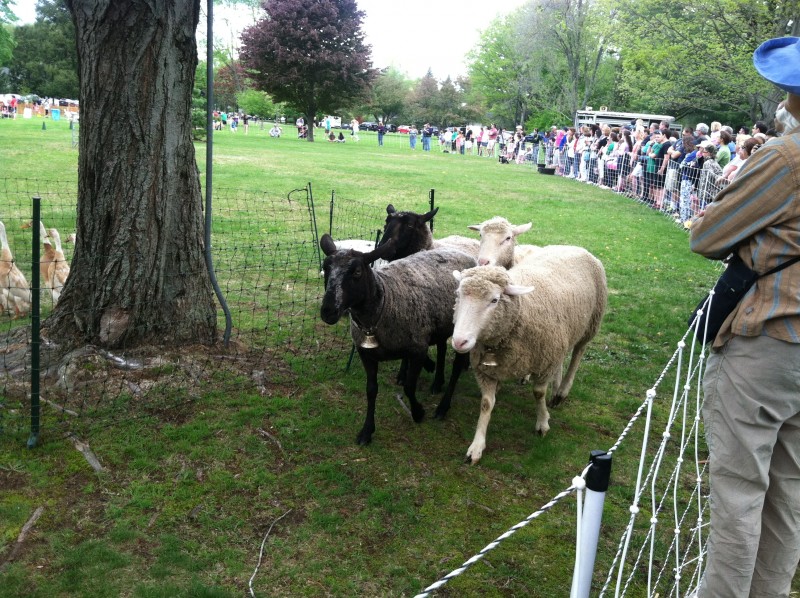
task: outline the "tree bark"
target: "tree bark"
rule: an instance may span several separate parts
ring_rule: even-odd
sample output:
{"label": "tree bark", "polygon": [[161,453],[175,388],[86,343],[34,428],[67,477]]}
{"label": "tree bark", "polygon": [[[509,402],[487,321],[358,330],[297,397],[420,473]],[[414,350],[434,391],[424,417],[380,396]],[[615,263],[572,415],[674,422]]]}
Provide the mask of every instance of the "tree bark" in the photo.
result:
{"label": "tree bark", "polygon": [[216,309],[203,254],[203,211],[199,177],[192,138],[191,103],[197,57],[195,31],[199,16],[199,0],[65,0],[75,25],[79,70],[81,118],[78,193],[77,241],[69,278],[58,305],[46,325],[50,338],[71,344],[92,343],[110,347],[154,344],[213,343],[216,336]]}

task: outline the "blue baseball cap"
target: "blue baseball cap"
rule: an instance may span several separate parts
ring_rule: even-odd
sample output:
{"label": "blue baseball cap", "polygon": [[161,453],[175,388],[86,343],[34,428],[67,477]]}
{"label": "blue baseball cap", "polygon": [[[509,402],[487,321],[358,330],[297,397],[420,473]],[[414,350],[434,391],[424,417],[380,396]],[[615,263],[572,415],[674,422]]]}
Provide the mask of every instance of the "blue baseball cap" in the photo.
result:
{"label": "blue baseball cap", "polygon": [[796,95],[800,95],[800,37],[786,36],[765,41],[754,51],[753,62],[756,69],[764,78],[784,90]]}

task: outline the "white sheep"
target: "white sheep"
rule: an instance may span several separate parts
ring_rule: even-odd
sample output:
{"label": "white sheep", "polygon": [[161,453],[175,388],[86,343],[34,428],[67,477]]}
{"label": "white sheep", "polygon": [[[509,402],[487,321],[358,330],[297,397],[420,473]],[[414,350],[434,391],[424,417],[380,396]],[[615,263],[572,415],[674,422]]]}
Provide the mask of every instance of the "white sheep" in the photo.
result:
{"label": "white sheep", "polygon": [[[583,248],[565,247],[560,251],[548,251],[509,270],[496,266],[481,266],[453,273],[459,284],[454,314],[454,329],[451,345],[460,353],[470,352],[470,361],[482,394],[481,411],[474,439],[467,452],[467,460],[477,464],[485,448],[487,431],[499,381],[520,378],[530,374],[537,405],[536,431],[543,436],[549,429],[549,415],[545,398],[548,384],[553,381],[552,407],[561,403],[569,393],[577,370],[588,343],[598,331],[607,304],[607,289],[604,269],[600,261]],[[565,376],[562,381],[562,365],[571,351],[572,356]]]}
{"label": "white sheep", "polygon": [[513,225],[506,219],[498,216],[477,225],[470,225],[468,229],[480,232],[480,247],[477,258],[478,266],[490,265],[510,268],[515,264],[538,252],[541,247],[534,245],[517,245],[516,237],[530,229],[533,224]]}

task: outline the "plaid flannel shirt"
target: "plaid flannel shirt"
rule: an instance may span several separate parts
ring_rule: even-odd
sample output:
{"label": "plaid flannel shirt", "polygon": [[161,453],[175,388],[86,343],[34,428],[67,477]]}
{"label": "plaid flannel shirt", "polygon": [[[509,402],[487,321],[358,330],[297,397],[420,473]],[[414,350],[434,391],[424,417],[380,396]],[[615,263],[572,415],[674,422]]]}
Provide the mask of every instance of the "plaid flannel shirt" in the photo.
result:
{"label": "plaid flannel shirt", "polygon": [[[746,264],[760,274],[800,254],[800,128],[787,135],[771,140],[750,157],[732,183],[721,191],[691,227],[691,250],[711,259],[723,259],[735,249]],[[723,325],[712,346],[720,347],[734,335],[753,337],[763,335],[793,343],[800,343],[800,262],[757,281]]]}

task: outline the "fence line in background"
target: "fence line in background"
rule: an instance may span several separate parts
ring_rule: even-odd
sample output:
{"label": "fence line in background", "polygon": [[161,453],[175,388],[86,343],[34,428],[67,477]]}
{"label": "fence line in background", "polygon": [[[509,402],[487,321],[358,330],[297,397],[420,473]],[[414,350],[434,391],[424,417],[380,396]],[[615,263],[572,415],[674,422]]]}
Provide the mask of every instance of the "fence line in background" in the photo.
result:
{"label": "fence line in background", "polygon": [[[123,348],[113,353],[90,347],[66,356],[64,363],[57,363],[46,338],[43,342],[41,398],[50,424],[68,428],[113,421],[134,409],[151,406],[156,410],[179,409],[197,393],[198,384],[208,379],[206,371],[247,360],[279,381],[309,372],[310,356],[330,357],[317,361],[313,372],[337,373],[344,370],[352,343],[346,326],[329,327],[320,321],[318,312],[323,290],[319,238],[324,231],[339,239],[362,239],[374,241],[385,220],[384,210],[332,195],[325,209],[318,209],[308,184],[281,197],[267,193],[225,189],[215,190],[213,225],[207,246],[213,259],[220,289],[230,307],[233,326],[229,350],[201,348],[193,356],[168,348],[162,352],[175,362],[175,368],[166,374],[161,357]],[[0,179],[0,221],[5,222],[14,257],[27,279],[36,285],[33,250],[41,247],[30,231],[38,232],[38,227],[22,228],[36,220],[31,205],[33,195],[41,198],[40,220],[46,227],[59,229],[65,239],[76,229],[76,182]],[[30,408],[33,341],[26,336],[21,346],[15,339],[34,320],[27,312],[25,318],[15,319],[0,313],[0,436],[24,431]],[[51,294],[46,290],[31,295],[40,301],[40,316],[43,324],[54,306]],[[91,380],[78,364],[89,361],[96,374]],[[67,264],[72,258],[73,244],[63,245]],[[225,313],[218,312],[219,330],[225,325]],[[221,363],[214,351],[226,353]],[[189,380],[189,390],[178,388]],[[427,203],[432,206],[432,191]]]}

